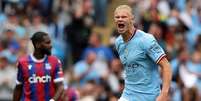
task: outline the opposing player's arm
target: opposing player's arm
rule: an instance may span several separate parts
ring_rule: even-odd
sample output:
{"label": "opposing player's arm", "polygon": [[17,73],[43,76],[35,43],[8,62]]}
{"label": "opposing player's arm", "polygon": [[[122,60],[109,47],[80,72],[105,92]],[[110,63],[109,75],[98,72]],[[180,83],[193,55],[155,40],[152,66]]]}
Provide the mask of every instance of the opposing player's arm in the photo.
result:
{"label": "opposing player's arm", "polygon": [[64,80],[62,66],[60,61],[58,58],[57,62],[58,61],[55,71],[54,83],[56,84],[56,90],[55,88],[56,92],[53,98],[52,99],[56,101],[60,99],[62,99],[61,96],[62,94],[63,96],[64,90],[64,83],[63,85]]}
{"label": "opposing player's arm", "polygon": [[23,74],[21,65],[18,61],[17,66],[17,70],[18,68],[17,74],[16,87],[15,85],[13,96],[13,101],[20,101],[21,95],[22,95],[23,85],[22,86],[23,78]]}
{"label": "opposing player's arm", "polygon": [[13,100],[14,101],[20,101],[20,100],[22,93],[22,87],[24,86],[20,85],[16,85],[14,89]]}

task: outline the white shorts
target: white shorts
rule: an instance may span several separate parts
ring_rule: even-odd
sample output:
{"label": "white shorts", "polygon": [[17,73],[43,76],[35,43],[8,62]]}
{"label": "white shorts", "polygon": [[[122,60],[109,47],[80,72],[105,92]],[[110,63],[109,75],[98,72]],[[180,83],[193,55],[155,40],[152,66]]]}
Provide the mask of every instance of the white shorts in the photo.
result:
{"label": "white shorts", "polygon": [[117,100],[120,101],[130,101],[125,98],[121,97],[119,97],[121,98]]}

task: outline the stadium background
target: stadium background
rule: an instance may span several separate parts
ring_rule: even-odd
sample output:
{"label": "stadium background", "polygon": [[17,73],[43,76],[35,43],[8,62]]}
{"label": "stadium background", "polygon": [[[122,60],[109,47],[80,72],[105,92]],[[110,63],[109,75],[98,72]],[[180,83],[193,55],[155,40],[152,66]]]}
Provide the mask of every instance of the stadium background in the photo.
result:
{"label": "stadium background", "polygon": [[18,57],[32,52],[33,50],[29,39],[32,34],[37,31],[44,31],[49,33],[52,39],[53,48],[52,53],[60,58],[62,62],[65,75],[65,81],[66,95],[70,98],[79,98],[80,101],[116,101],[122,91],[124,83],[122,76],[123,69],[116,52],[114,48],[114,41],[118,34],[114,28],[113,17],[113,12],[116,7],[121,4],[127,4],[131,6],[134,12],[135,18],[135,26],[140,29],[153,34],[161,46],[163,47],[172,66],[173,76],[170,93],[167,101],[201,101],[201,0],[0,0],[0,100],[3,101],[11,100],[16,77],[16,69],[15,65]]}

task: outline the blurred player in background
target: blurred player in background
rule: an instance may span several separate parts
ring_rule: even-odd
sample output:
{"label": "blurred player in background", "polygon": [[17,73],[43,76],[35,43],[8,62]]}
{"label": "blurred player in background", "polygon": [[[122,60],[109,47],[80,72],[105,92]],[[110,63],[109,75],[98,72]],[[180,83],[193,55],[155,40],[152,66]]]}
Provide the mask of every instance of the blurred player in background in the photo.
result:
{"label": "blurred player in background", "polygon": [[[134,17],[132,14],[132,10],[129,6],[125,5],[119,5],[121,6],[117,7],[114,13],[114,18],[117,29],[120,34],[120,36],[116,39],[115,46],[118,52],[121,61],[124,67],[125,73],[125,87],[119,101],[166,101],[167,99],[171,81],[172,74],[170,65],[163,50],[159,45],[153,35],[144,32],[134,27]],[[160,67],[162,79],[162,88],[160,88],[161,81],[160,78],[158,65]]]}
{"label": "blurred player in background", "polygon": [[64,78],[63,77],[63,73],[60,60],[56,57],[51,55],[51,50],[52,46],[51,44],[51,40],[47,33],[41,32],[36,32],[31,38],[34,47],[34,51],[33,54],[32,54],[19,58],[17,66],[18,70],[17,75],[16,86],[14,90],[13,101],[59,101],[64,91],[63,82]]}

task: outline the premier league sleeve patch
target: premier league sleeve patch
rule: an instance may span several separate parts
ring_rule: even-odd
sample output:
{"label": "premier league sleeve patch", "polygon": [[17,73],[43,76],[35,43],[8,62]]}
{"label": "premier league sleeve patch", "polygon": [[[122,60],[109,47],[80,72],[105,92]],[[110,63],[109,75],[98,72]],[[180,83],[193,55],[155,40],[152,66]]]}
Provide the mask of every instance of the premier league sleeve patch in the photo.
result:
{"label": "premier league sleeve patch", "polygon": [[147,53],[150,58],[152,58],[152,61],[153,59],[156,63],[159,57],[160,59],[160,56],[165,54],[163,50],[157,42],[156,40],[152,40],[152,41],[153,42],[149,43],[148,47],[149,46],[147,50]]}
{"label": "premier league sleeve patch", "polygon": [[157,53],[161,53],[162,51],[162,50],[158,43],[154,40],[152,45],[151,46],[148,51],[150,52]]}

